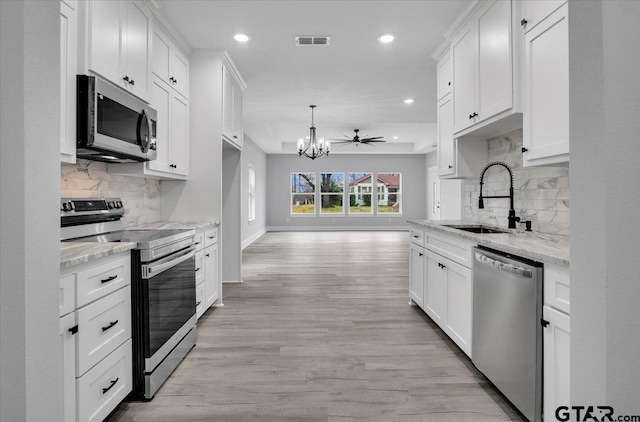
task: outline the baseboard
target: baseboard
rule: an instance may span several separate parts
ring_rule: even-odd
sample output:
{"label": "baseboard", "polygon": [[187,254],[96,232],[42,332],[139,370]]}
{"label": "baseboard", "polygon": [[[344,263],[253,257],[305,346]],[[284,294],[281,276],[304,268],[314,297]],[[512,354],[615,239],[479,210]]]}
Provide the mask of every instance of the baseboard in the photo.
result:
{"label": "baseboard", "polygon": [[271,226],[266,228],[266,232],[291,231],[408,231],[410,226],[406,225],[407,226]]}
{"label": "baseboard", "polygon": [[223,284],[236,284],[243,283],[243,280],[223,280]]}
{"label": "baseboard", "polygon": [[243,241],[241,247],[243,250],[251,244],[257,240],[267,232],[266,228],[263,228],[253,235],[249,237]]}

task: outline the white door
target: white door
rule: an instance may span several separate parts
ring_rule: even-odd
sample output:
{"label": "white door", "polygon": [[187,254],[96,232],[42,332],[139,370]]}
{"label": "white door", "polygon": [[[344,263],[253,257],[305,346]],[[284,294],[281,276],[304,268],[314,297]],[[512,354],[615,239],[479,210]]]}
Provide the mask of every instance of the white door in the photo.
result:
{"label": "white door", "polygon": [[220,291],[219,291],[218,268],[218,245],[215,244],[204,249],[205,257],[204,259],[205,263],[205,309],[208,309],[219,297]]}
{"label": "white door", "polygon": [[469,356],[471,356],[472,305],[472,279],[471,270],[450,260],[442,261],[446,276],[446,285],[445,325],[444,330],[459,347]]}
{"label": "white door", "polygon": [[433,167],[429,167],[427,173],[427,200],[428,214],[427,216],[429,220],[440,220],[440,180],[438,176],[438,170],[437,165]]}
{"label": "white door", "polygon": [[475,53],[476,49],[474,21],[470,21],[456,36],[452,41],[451,52],[453,75],[453,132],[457,132],[465,129],[475,123],[475,117],[473,117],[478,111],[476,108],[476,82]]}
{"label": "white door", "polygon": [[173,94],[171,105],[171,158],[175,174],[188,175],[189,142],[188,131],[188,102],[179,95]]}
{"label": "white door", "polygon": [[524,0],[522,3],[522,20],[521,24],[526,32],[532,29],[541,22],[548,16],[564,4],[568,0]]}
{"label": "white door", "polygon": [[456,171],[456,142],[453,136],[453,102],[452,97],[450,94],[437,103],[437,124],[438,146],[437,152],[438,172],[439,176],[454,174]]}
{"label": "white door", "polygon": [[156,135],[156,146],[157,158],[147,164],[149,169],[166,172],[171,172],[172,167],[170,167],[171,163],[170,138],[170,128],[169,113],[172,95],[169,88],[161,79],[154,76],[151,91],[151,105],[157,112]]}
{"label": "white door", "polygon": [[144,6],[139,5],[134,2],[129,2],[127,8],[126,44],[125,45],[126,69],[126,76],[128,76],[131,82],[127,88],[131,91],[145,100],[149,98],[149,92],[150,88],[149,84],[150,68],[150,56],[152,37],[152,21],[151,12]]}
{"label": "white door", "polygon": [[442,267],[440,262],[443,258],[427,249],[426,253],[425,276],[425,296],[424,311],[440,326],[442,326],[445,309],[445,291],[446,273]]}
{"label": "white door", "polygon": [[413,243],[410,243],[410,275],[409,280],[410,284],[409,287],[410,299],[424,309],[423,303],[424,297],[424,277],[425,249]]}
{"label": "white door", "polygon": [[122,56],[121,51],[123,44],[121,37],[121,18],[124,13],[121,9],[122,3],[118,1],[106,1],[88,1],[89,11],[89,23],[90,43],[89,68],[95,72],[108,79],[119,86],[123,86],[122,78],[125,76],[121,67],[121,60]]}

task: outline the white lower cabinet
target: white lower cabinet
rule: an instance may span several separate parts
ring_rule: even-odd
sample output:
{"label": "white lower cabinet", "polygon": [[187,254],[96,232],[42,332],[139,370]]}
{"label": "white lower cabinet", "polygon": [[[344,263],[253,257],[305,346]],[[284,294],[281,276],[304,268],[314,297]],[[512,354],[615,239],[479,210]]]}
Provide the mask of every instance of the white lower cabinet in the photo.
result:
{"label": "white lower cabinet", "polygon": [[[467,355],[471,357],[472,313],[472,274],[470,257],[473,245],[425,230],[421,239],[426,247],[421,247],[412,242],[410,246],[410,296],[425,312]],[[417,281],[421,275],[422,285]],[[412,228],[411,233],[420,229]],[[422,296],[417,295],[422,292]]]}
{"label": "white lower cabinet", "polygon": [[411,242],[410,247],[410,268],[409,289],[410,299],[422,308],[424,309],[424,302],[423,304],[425,282],[424,284],[425,264],[425,251],[423,247]]}
{"label": "white lower cabinet", "polygon": [[204,313],[210,307],[220,298],[220,289],[218,264],[218,230],[215,228],[203,232],[197,233],[195,238],[196,250],[196,312],[197,318],[200,318]]}
{"label": "white lower cabinet", "polygon": [[543,413],[545,421],[556,421],[556,409],[560,406],[570,406],[570,340],[569,289],[569,275],[566,270],[552,268],[545,266],[544,275],[543,340]]}
{"label": "white lower cabinet", "polygon": [[78,421],[98,422],[104,420],[111,412],[129,393],[132,389],[132,341],[129,339],[98,364],[76,381],[78,410]]}
{"label": "white lower cabinet", "polygon": [[63,354],[63,371],[64,421],[103,421],[132,390],[131,308],[131,262],[129,251],[116,255],[62,270],[60,281],[60,335]]}

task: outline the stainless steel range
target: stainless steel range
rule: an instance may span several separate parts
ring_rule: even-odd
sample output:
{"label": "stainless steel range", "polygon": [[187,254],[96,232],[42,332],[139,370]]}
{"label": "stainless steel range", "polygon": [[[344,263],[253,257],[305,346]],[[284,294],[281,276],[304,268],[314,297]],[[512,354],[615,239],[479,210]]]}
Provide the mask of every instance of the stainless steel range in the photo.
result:
{"label": "stainless steel range", "polygon": [[194,345],[196,338],[196,319],[195,260],[194,230],[124,230],[121,219],[125,213],[122,201],[118,198],[65,199],[61,199],[61,240],[84,242],[136,242],[137,246],[132,252],[132,313],[133,361],[133,397],[150,401],[160,387]]}

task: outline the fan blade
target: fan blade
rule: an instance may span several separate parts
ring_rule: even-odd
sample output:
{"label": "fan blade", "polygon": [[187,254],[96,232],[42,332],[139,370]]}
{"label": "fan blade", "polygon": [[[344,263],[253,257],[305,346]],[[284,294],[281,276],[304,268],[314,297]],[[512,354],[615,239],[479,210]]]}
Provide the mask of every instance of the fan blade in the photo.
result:
{"label": "fan blade", "polygon": [[352,144],[353,142],[349,140],[344,140],[346,141],[337,141],[331,143],[333,144]]}
{"label": "fan blade", "polygon": [[386,142],[386,140],[374,140],[373,139],[369,140],[361,141],[361,143],[365,144],[379,142]]}
{"label": "fan blade", "polygon": [[352,142],[354,141],[350,138],[348,139],[328,139],[332,141],[345,142]]}
{"label": "fan blade", "polygon": [[378,136],[376,137],[362,138],[361,141],[364,141],[373,140],[385,138],[382,136]]}

